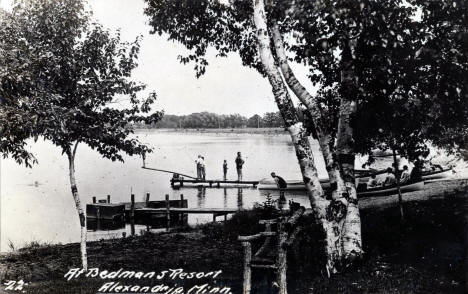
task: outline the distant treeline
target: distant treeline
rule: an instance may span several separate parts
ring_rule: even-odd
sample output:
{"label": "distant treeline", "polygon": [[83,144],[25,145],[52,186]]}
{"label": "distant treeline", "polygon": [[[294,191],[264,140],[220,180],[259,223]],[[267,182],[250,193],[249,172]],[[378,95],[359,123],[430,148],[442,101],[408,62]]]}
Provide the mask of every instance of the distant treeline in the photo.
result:
{"label": "distant treeline", "polygon": [[[220,115],[218,114],[207,112],[200,112],[182,116],[168,114],[164,115],[162,119],[155,124],[151,125],[152,128],[242,128],[246,127],[253,128],[261,128],[284,127],[284,124],[279,112],[268,112],[261,116],[256,114],[248,118],[239,114]],[[146,126],[137,126],[140,127],[148,127]]]}

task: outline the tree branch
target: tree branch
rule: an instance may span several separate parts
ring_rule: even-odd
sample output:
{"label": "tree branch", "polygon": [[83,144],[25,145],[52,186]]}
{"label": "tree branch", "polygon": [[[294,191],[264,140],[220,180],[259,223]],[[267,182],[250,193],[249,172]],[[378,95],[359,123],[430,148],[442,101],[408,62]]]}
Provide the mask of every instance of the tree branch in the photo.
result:
{"label": "tree branch", "polygon": [[271,29],[273,37],[273,42],[281,71],[288,86],[298,98],[306,107],[312,117],[317,137],[327,169],[331,183],[338,185],[342,184],[339,175],[339,171],[336,165],[330,145],[333,139],[331,134],[325,131],[326,128],[323,127],[324,120],[322,115],[323,111],[317,101],[305,88],[297,79],[289,65],[286,54],[282,37],[277,24],[273,24]]}

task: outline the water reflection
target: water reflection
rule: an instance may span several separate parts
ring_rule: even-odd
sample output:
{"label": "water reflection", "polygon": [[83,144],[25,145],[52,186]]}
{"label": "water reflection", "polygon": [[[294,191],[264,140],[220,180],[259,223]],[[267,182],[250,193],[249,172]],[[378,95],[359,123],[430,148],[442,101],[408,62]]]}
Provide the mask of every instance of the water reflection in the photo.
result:
{"label": "water reflection", "polygon": [[286,203],[285,193],[284,190],[280,190],[279,193],[279,197],[277,203],[277,205],[279,209],[283,209]]}
{"label": "water reflection", "polygon": [[206,197],[206,188],[204,187],[198,187],[197,200],[197,207],[205,207]]}
{"label": "water reflection", "polygon": [[223,208],[227,208],[228,206],[228,199],[227,192],[227,188],[222,189],[224,190],[223,197]]}
{"label": "water reflection", "polygon": [[243,207],[243,188],[238,188],[237,197],[237,207],[238,209],[242,209]]}
{"label": "water reflection", "polygon": [[116,230],[120,229],[125,228],[125,221],[123,220],[118,221],[108,220],[104,220],[99,218],[95,219],[89,218],[87,220],[87,228],[89,231],[108,230]]}

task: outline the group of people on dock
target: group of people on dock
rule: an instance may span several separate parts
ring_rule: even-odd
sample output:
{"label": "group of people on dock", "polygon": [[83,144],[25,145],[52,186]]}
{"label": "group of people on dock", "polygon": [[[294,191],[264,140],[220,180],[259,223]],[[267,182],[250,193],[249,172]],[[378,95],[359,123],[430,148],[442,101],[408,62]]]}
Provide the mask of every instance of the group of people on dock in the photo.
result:
{"label": "group of people on dock", "polygon": [[[195,160],[197,172],[197,179],[206,180],[206,167],[204,157],[200,155],[199,154],[197,160]],[[241,152],[237,152],[237,155],[235,159],[235,164],[238,178],[237,181],[242,181],[243,177],[243,172],[242,172],[245,161],[242,157],[242,156]],[[227,181],[228,164],[226,158],[223,162],[223,181]]]}
{"label": "group of people on dock", "polygon": [[205,180],[206,178],[206,171],[204,157],[200,155],[197,156],[199,157],[195,160],[197,173],[197,179],[201,179]]}

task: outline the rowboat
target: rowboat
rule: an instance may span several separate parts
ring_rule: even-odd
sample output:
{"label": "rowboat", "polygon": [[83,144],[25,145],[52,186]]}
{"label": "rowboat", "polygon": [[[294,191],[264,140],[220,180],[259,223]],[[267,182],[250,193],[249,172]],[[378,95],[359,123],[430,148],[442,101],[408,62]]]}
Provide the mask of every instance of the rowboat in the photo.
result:
{"label": "rowboat", "polygon": [[452,176],[454,172],[452,169],[453,168],[445,168],[447,169],[437,170],[427,170],[422,172],[422,179],[425,180],[429,180],[446,178]]}
{"label": "rowboat", "polygon": [[[380,196],[391,195],[397,193],[397,186],[396,185],[392,186],[384,187],[379,187],[358,191],[358,197]],[[400,185],[400,189],[402,193],[420,190],[424,188],[424,181],[418,181]],[[305,191],[306,187],[302,181],[287,181],[287,188],[283,189],[286,191]],[[264,179],[259,182],[258,189],[261,190],[278,190],[276,183],[271,179]],[[329,188],[329,179],[320,179],[323,188],[325,189]]]}
{"label": "rowboat", "polygon": [[[398,192],[398,187],[395,185],[391,185],[393,186],[371,188],[360,191],[358,189],[358,197],[381,196],[391,195],[399,193]],[[403,193],[416,191],[420,190],[424,188],[424,181],[419,181],[417,182],[412,182],[400,185],[400,191]]]}
{"label": "rowboat", "polygon": [[[260,180],[258,185],[258,189],[261,190],[278,190],[278,188],[276,182],[271,178],[265,178],[261,180]],[[290,191],[306,190],[305,186],[303,181],[299,180],[285,180],[287,184],[287,188],[282,189],[286,191]],[[321,178],[319,180],[321,184],[324,189],[329,188],[329,179],[327,178]]]}
{"label": "rowboat", "polygon": [[[421,179],[426,181],[429,180],[440,179],[450,177],[453,173],[453,172],[452,168],[447,168],[440,170],[441,169],[433,170],[423,170],[422,173]],[[370,175],[374,174],[377,175],[385,174],[387,170],[383,170],[372,172],[373,171],[368,172],[363,170],[358,172],[356,176],[357,184],[359,184],[366,183],[369,179]]]}

